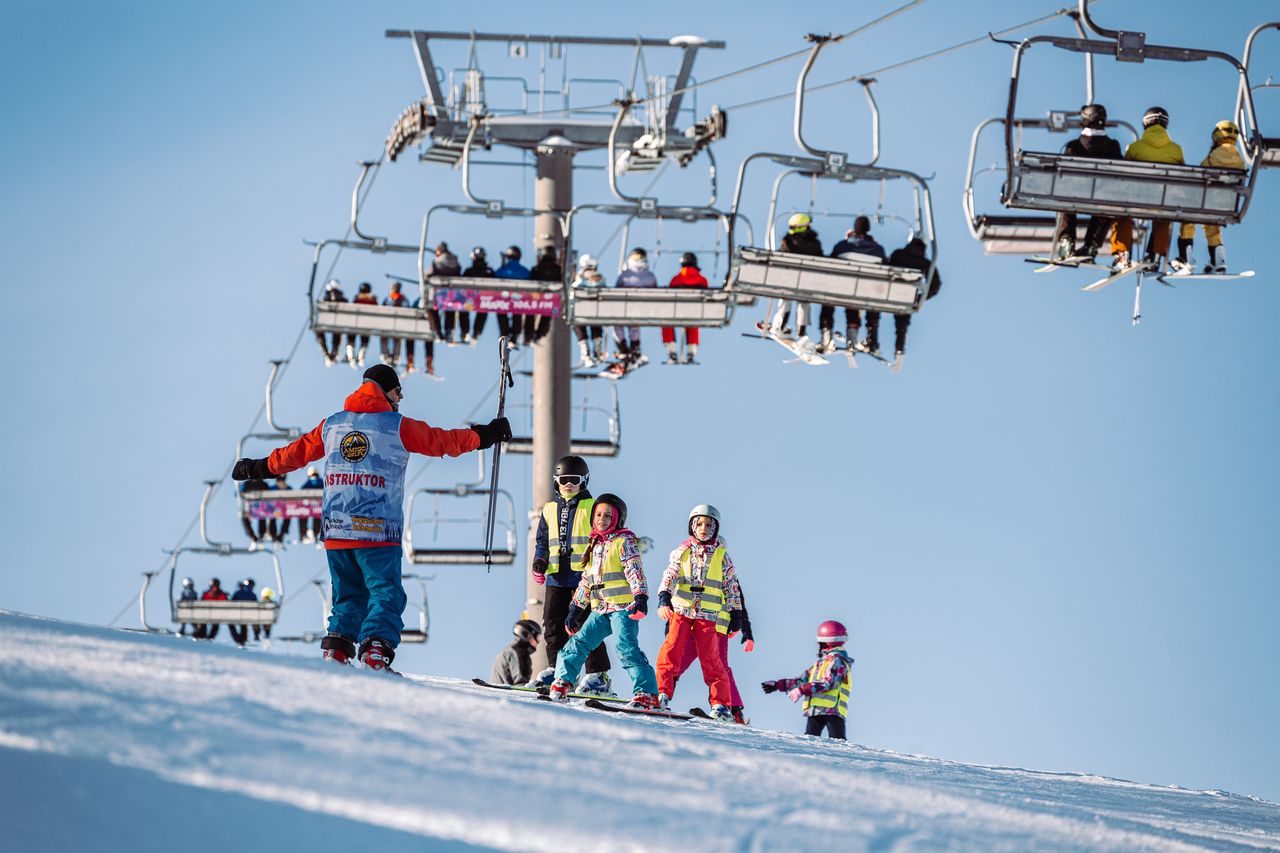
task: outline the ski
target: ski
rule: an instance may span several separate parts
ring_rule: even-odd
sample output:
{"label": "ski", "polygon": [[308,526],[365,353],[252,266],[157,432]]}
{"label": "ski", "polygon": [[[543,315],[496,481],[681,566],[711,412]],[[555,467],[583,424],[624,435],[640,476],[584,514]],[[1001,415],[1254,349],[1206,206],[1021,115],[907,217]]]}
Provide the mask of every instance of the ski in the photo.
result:
{"label": "ski", "polygon": [[[472,678],[472,683],[478,686],[507,691],[512,691],[532,694],[538,697],[551,701],[549,695],[549,688],[545,686],[531,687],[523,686],[494,684],[479,678]],[[567,697],[577,699],[596,699],[609,702],[626,702],[631,700],[621,697],[613,697],[587,693],[570,693]]]}
{"label": "ski", "polygon": [[1171,285],[1180,280],[1195,281],[1223,281],[1254,277],[1256,273],[1253,269],[1236,273],[1217,274],[1211,273],[1190,273],[1186,274],[1168,273],[1156,276],[1161,283]]}
{"label": "ski", "polygon": [[1093,256],[1081,255],[1074,255],[1064,258],[1055,258],[1036,256],[1024,259],[1025,262],[1040,265],[1033,271],[1037,273],[1053,272],[1065,267],[1074,269],[1083,266],[1103,266],[1098,264]]}
{"label": "ski", "polygon": [[621,379],[633,372],[649,363],[647,359],[638,363],[625,362],[619,361],[610,363],[601,371],[597,375],[601,377],[613,379]]}
{"label": "ski", "polygon": [[[606,702],[628,702],[632,700],[613,694],[608,695],[596,693],[586,693],[575,692],[566,694],[568,698],[585,700],[590,699],[594,699]],[[546,685],[535,688],[537,693],[543,698],[550,699],[550,688]]]}
{"label": "ski", "polygon": [[786,359],[783,363],[792,363],[799,361],[813,366],[830,364],[829,360],[824,357],[816,351],[816,348],[810,341],[807,346],[796,340],[776,334],[768,330],[762,330],[760,334],[742,333],[742,336],[774,341],[785,348],[794,355],[795,359]]}
{"label": "ski", "polygon": [[1113,272],[1108,276],[1083,287],[1082,292],[1095,292],[1104,288],[1118,280],[1134,273],[1149,271],[1154,268],[1147,262],[1131,263],[1117,271]]}
{"label": "ski", "polygon": [[692,715],[669,711],[644,709],[617,704],[611,705],[593,698],[585,701],[584,706],[597,710],[619,713],[623,713],[677,720],[687,720],[694,719]]}
{"label": "ski", "polygon": [[491,683],[479,678],[472,678],[472,683],[478,686],[507,691],[526,692],[536,694],[537,688],[513,685],[504,685]]}

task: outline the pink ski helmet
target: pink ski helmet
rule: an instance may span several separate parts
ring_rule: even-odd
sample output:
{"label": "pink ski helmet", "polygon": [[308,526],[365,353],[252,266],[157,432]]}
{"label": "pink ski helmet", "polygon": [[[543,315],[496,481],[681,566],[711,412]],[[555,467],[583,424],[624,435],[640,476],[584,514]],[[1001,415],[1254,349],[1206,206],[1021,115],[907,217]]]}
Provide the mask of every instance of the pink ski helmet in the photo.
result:
{"label": "pink ski helmet", "polygon": [[840,622],[835,620],[827,620],[820,624],[817,631],[816,641],[820,643],[833,644],[844,644],[848,639],[846,627]]}

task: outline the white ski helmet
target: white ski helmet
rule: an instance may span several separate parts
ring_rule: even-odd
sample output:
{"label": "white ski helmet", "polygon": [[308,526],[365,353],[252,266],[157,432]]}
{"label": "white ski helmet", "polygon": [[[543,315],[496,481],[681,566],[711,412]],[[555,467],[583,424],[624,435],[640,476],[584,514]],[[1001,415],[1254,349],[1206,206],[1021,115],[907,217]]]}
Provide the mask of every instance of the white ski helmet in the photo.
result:
{"label": "white ski helmet", "polygon": [[598,269],[598,260],[589,254],[583,254],[578,258],[577,265],[579,272],[583,272],[590,270]]}
{"label": "white ski helmet", "polygon": [[711,518],[715,523],[715,530],[713,535],[719,535],[721,524],[721,516],[718,510],[713,505],[703,503],[696,506],[690,511],[688,519],[688,531],[689,535],[693,535],[693,524],[695,519],[700,516],[706,516]]}

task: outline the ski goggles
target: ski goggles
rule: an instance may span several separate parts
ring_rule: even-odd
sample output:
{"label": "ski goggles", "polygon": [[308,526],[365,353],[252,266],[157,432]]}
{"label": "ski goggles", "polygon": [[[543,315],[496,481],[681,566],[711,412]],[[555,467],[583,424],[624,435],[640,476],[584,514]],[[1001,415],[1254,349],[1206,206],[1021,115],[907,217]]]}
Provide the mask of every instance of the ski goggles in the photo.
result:
{"label": "ski goggles", "polygon": [[586,482],[586,477],[582,475],[566,474],[568,475],[558,475],[553,478],[557,486],[581,486]]}

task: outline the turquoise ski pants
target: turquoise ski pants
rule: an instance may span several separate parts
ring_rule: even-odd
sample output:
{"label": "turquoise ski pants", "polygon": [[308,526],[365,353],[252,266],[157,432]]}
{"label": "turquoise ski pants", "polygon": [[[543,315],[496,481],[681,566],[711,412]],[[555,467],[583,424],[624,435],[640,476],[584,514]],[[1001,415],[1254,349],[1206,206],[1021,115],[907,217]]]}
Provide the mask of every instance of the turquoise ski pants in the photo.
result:
{"label": "turquoise ski pants", "polygon": [[638,644],[639,621],[631,619],[629,613],[624,610],[606,614],[592,612],[580,630],[571,637],[558,655],[555,678],[575,682],[589,653],[607,637],[616,632],[617,653],[632,682],[634,693],[656,694],[657,686],[655,672],[647,657]]}

